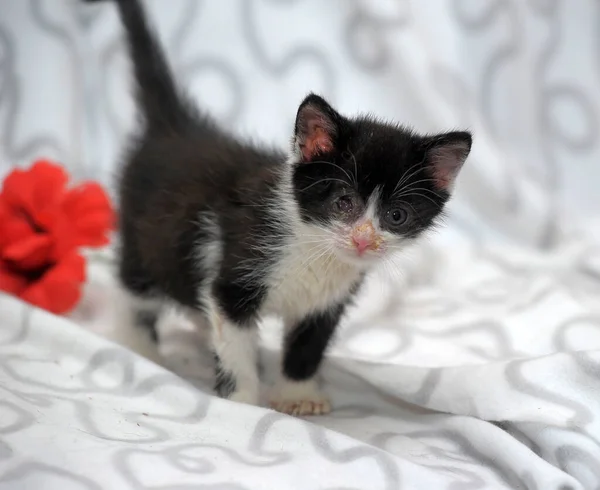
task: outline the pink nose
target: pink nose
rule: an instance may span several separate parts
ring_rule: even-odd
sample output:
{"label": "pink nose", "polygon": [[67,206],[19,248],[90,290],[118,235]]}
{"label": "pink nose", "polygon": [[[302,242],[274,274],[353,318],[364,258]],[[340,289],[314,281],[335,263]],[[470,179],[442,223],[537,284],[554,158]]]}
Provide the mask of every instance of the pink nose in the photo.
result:
{"label": "pink nose", "polygon": [[353,236],[352,240],[359,254],[360,255],[361,255],[368,249],[372,248],[373,242],[373,241],[370,237],[358,236],[359,237]]}

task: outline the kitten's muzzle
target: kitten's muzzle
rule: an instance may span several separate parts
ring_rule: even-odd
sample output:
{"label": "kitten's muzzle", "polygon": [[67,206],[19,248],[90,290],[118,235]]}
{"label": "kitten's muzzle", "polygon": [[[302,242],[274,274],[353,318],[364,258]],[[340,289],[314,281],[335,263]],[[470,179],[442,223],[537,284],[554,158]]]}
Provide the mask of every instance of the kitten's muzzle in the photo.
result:
{"label": "kitten's muzzle", "polygon": [[371,221],[370,220],[352,229],[351,241],[359,256],[361,256],[370,250],[374,251],[379,249],[381,244],[381,238],[375,229]]}

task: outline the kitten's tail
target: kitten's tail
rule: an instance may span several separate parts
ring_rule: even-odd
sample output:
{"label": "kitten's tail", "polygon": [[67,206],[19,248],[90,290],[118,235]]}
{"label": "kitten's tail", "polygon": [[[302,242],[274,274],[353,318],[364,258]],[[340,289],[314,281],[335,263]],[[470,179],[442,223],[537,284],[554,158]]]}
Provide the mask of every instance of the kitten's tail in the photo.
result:
{"label": "kitten's tail", "polygon": [[[139,0],[114,0],[118,7],[121,20],[125,29],[129,51],[132,60],[136,82],[136,96],[140,110],[145,119],[148,132],[161,132],[167,130],[177,130],[187,127],[194,119],[194,112],[191,105],[180,91],[173,77],[172,72],[154,29],[149,25],[144,9]],[[102,0],[85,0],[91,4]]]}

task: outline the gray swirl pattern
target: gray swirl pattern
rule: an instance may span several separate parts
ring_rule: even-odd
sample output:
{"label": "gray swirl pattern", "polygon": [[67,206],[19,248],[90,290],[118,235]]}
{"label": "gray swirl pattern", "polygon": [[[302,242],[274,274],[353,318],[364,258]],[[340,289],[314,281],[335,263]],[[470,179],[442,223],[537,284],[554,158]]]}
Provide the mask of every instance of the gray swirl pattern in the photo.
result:
{"label": "gray swirl pattern", "polygon": [[[426,2],[379,0],[243,0],[227,2],[157,0],[147,3],[177,73],[196,98],[235,132],[286,145],[298,101],[310,90],[324,93],[345,111],[369,111],[432,131],[451,126],[471,126],[477,137],[473,155],[462,176],[448,217],[448,226],[407,259],[376,274],[338,336],[322,376],[336,409],[329,416],[301,421],[263,409],[233,404],[211,396],[211,361],[201,336],[174,313],[162,321],[160,331],[166,370],[89,332],[114,338],[126,325],[118,307],[119,294],[106,266],[111,249],[93,257],[84,301],[70,319],[59,319],[0,295],[0,489],[119,489],[453,489],[591,490],[600,488],[600,272],[598,227],[600,136],[599,3],[594,0],[433,0]],[[86,7],[73,0],[0,0],[0,173],[42,156],[60,159],[77,178],[93,177],[112,187],[122,145],[136,120],[130,95],[128,63],[114,9],[105,4]],[[267,385],[278,361],[278,325],[264,324],[262,363]]]}

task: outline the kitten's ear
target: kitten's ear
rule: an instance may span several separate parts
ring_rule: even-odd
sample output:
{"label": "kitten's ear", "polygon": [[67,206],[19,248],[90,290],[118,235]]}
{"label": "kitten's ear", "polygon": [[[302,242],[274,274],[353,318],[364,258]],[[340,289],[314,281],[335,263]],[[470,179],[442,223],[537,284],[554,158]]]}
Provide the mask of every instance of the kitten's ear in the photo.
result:
{"label": "kitten's ear", "polygon": [[472,143],[472,135],[468,132],[451,132],[431,137],[426,144],[426,161],[429,168],[435,181],[435,184],[440,190],[451,191],[456,178],[470,152]]}
{"label": "kitten's ear", "polygon": [[339,124],[341,117],[323,98],[314,94],[310,94],[303,101],[299,107],[296,118],[294,140],[301,153],[302,162],[309,162],[317,158],[319,154],[327,153],[334,149],[338,134]]}

